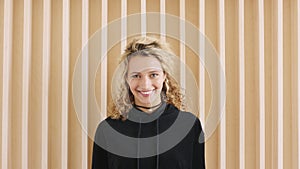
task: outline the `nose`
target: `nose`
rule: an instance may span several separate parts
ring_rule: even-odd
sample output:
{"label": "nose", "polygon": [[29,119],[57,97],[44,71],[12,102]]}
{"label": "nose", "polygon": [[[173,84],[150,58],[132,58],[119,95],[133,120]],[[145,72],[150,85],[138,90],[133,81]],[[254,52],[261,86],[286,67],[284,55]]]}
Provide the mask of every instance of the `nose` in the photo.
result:
{"label": "nose", "polygon": [[146,89],[148,89],[151,85],[151,78],[150,80],[147,76],[143,76],[140,80],[140,84],[139,84],[141,88]]}

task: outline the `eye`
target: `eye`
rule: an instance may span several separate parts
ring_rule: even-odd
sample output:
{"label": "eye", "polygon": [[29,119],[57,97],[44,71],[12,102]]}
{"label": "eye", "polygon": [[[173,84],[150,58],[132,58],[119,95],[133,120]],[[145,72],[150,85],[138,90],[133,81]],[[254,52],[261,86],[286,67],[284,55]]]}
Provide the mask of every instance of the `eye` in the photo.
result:
{"label": "eye", "polygon": [[150,75],[151,78],[154,78],[160,75],[157,73],[153,73],[151,74]]}
{"label": "eye", "polygon": [[131,78],[136,79],[136,78],[140,78],[141,77],[137,74],[133,74],[135,75],[131,75]]}

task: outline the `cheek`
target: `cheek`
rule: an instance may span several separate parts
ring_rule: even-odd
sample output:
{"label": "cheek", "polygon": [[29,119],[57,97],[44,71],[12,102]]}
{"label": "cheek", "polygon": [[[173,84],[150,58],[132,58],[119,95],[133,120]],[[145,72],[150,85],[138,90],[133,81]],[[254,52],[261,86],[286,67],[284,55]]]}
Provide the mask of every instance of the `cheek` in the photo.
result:
{"label": "cheek", "polygon": [[158,80],[154,82],[155,86],[160,87],[158,88],[162,88],[164,80],[162,79],[158,79]]}
{"label": "cheek", "polygon": [[137,83],[135,81],[131,80],[132,81],[128,82],[128,85],[131,91],[132,91],[137,87]]}

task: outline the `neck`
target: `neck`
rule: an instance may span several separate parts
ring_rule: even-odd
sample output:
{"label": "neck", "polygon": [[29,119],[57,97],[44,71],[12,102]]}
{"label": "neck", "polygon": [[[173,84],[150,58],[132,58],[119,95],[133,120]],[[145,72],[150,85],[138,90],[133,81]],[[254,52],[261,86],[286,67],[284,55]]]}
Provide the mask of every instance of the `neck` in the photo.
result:
{"label": "neck", "polygon": [[162,103],[161,101],[159,104],[153,106],[147,107],[149,106],[143,106],[135,104],[134,103],[134,107],[136,107],[136,108],[148,113],[149,112],[151,112],[157,109]]}

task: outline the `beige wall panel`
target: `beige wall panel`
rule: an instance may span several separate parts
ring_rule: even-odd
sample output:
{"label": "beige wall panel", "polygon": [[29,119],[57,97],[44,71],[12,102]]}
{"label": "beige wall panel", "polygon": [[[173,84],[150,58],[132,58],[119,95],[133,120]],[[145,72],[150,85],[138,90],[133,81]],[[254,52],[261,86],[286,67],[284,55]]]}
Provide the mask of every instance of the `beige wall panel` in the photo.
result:
{"label": "beige wall panel", "polygon": [[[151,20],[147,19],[146,26],[146,34],[148,35],[159,39],[160,37],[160,35],[159,34],[155,34],[152,32],[160,32],[160,18],[158,14],[159,14],[160,10],[160,0],[152,0],[150,1],[146,1],[146,12],[149,13],[155,13],[155,16],[157,16],[157,18],[153,20],[153,19]],[[151,18],[153,18],[152,16]]]}
{"label": "beige wall panel", "polygon": [[[99,34],[101,26],[101,18],[102,20],[101,13],[101,8],[102,6],[101,1],[94,0],[90,0],[89,3],[89,38],[94,38],[92,37],[96,34]],[[101,77],[100,79],[101,75],[100,67],[98,67],[96,75],[96,77],[92,77],[92,76],[91,72],[89,75],[91,76],[88,78],[95,78],[95,79],[90,81],[90,82],[94,82],[95,88],[94,90],[88,92],[91,93],[94,95],[95,94],[96,99],[99,106],[100,106],[101,100],[101,95],[100,91],[101,87],[100,83]],[[91,166],[92,158],[93,142],[93,138],[94,134],[88,136],[92,136],[88,138],[88,166]],[[89,116],[89,123],[93,120],[92,117]],[[89,63],[93,62],[91,61],[93,60],[89,60]],[[95,98],[91,97],[89,98],[93,98],[94,99]]]}
{"label": "beige wall panel", "polygon": [[[154,34],[150,32],[160,32],[160,19],[158,15],[157,14],[158,18],[155,20],[151,20],[151,21],[147,19],[147,24],[146,22],[147,29],[146,27],[147,33],[147,35],[160,39],[160,35],[158,34]],[[146,12],[154,13],[159,14],[160,10],[160,0],[152,0],[150,1],[146,1]]]}
{"label": "beige wall panel", "polygon": [[275,1],[271,3],[273,3],[273,7],[272,14],[273,15],[272,20],[272,28],[273,26],[272,33],[272,42],[273,40],[272,47],[272,54],[273,60],[272,65],[273,63],[272,74],[272,81],[273,85],[272,92],[272,119],[272,163],[272,168],[278,168],[278,119],[278,72],[277,74],[278,68],[278,53],[277,51],[278,47],[277,43],[278,39],[277,31],[278,33],[277,18],[277,2]]}
{"label": "beige wall panel", "polygon": [[23,42],[22,44],[23,36],[23,1],[19,0],[14,2],[13,19],[13,29],[12,64],[12,86],[11,119],[10,127],[12,132],[8,134],[11,136],[11,144],[9,158],[8,168],[17,169],[21,168],[21,131],[22,119],[20,118],[22,115],[22,66]]}
{"label": "beige wall panel", "polygon": [[101,1],[97,0],[89,0],[89,37],[90,37],[95,33],[101,28],[101,8],[102,6]]}
{"label": "beige wall panel", "polygon": [[291,0],[291,84],[292,82],[291,90],[292,100],[291,104],[292,108],[292,115],[291,119],[292,125],[292,136],[291,134],[292,147],[291,162],[292,160],[291,168],[296,169],[297,169],[299,161],[298,160],[298,141],[299,143],[298,136],[298,129],[299,131],[298,124],[298,107],[299,109],[298,100],[298,92],[300,84],[298,84],[298,64],[297,66],[298,60],[298,50],[299,50],[297,46],[299,42],[297,42],[298,30],[297,14],[298,10],[299,10],[297,5],[298,5],[296,0]]}
{"label": "beige wall panel", "polygon": [[[195,28],[199,29],[198,24],[199,26],[199,15],[197,15],[199,10],[199,4],[198,0],[186,0],[188,1],[185,1],[186,12],[185,10],[186,21],[192,23]],[[199,64],[200,56],[198,56],[194,53],[199,51],[192,51],[192,49],[187,46],[186,47],[186,63],[189,68],[192,72],[194,76],[196,83],[200,82],[199,81],[199,68],[198,70]],[[193,43],[197,43],[198,45],[198,34],[196,35],[188,35],[189,33],[186,29],[186,38],[187,36],[191,37],[195,37],[195,41],[192,42]],[[197,84],[198,86],[198,91],[199,89],[199,84]],[[192,112],[195,113],[200,113],[198,112]],[[187,37],[186,40],[188,40]],[[191,42],[191,41],[189,42],[190,44]]]}
{"label": "beige wall panel", "polygon": [[[180,14],[180,4],[179,0],[167,0],[165,1],[166,5],[166,14],[175,16],[179,18]],[[176,39],[166,36],[166,41],[171,44],[171,48],[175,54],[179,57],[180,57],[180,43],[178,39]],[[168,36],[168,29],[172,29],[173,32],[175,28],[176,30],[177,32],[178,30],[178,38],[179,36],[180,27],[179,23],[176,29],[173,24],[172,26],[166,23],[166,33]]]}
{"label": "beige wall panel", "polygon": [[226,42],[226,56],[225,60],[226,64],[226,145],[226,151],[227,149],[226,158],[226,164],[228,169],[238,169],[239,167],[239,150],[239,98],[239,81],[239,38],[238,31],[239,33],[238,12],[239,14],[238,0],[233,0],[229,1],[225,1],[225,27],[226,33],[225,38]]}
{"label": "beige wall panel", "polygon": [[292,109],[291,102],[292,104],[291,94],[292,90],[291,75],[291,18],[291,0],[286,0],[284,1],[283,2],[283,22],[284,28],[283,26],[284,35],[283,33],[284,39],[283,40],[284,48],[283,59],[284,75],[283,80],[284,90],[283,101],[284,105],[283,113],[284,111],[284,116],[283,121],[284,127],[283,134],[284,132],[283,139],[284,143],[283,152],[284,153],[283,160],[283,164],[284,164],[283,168],[292,168],[292,122]]}
{"label": "beige wall panel", "polygon": [[168,0],[164,1],[166,2],[166,13],[169,14],[177,16],[179,16],[180,8],[180,0]]}
{"label": "beige wall panel", "polygon": [[200,26],[199,25],[199,9],[200,11],[199,6],[199,2],[200,4],[199,0],[186,0],[185,3],[185,14],[186,18],[185,16],[186,21],[190,22],[196,27]]}
{"label": "beige wall panel", "polygon": [[[219,53],[219,42],[218,38],[219,26],[218,20],[219,21],[218,7],[219,5],[217,0],[211,0],[205,2],[205,34],[208,39],[215,48],[217,53]],[[210,137],[206,143],[206,160],[207,168],[218,169],[219,167],[219,135],[219,127],[217,127],[213,135]],[[205,89],[206,93],[205,98],[205,107],[206,117],[208,116],[208,112],[209,112],[212,105],[211,104],[212,94],[211,87],[209,80],[210,75],[206,73]]]}
{"label": "beige wall panel", "polygon": [[[94,34],[99,34],[101,30],[101,18],[102,20],[101,14],[101,10],[102,6],[101,1],[90,0],[89,5],[90,5],[89,12],[89,32],[90,36],[88,37],[93,38]],[[101,73],[100,64],[99,67],[97,69],[95,81],[95,94],[97,101],[97,102],[100,107],[101,99],[101,95],[100,91],[101,87]]]}
{"label": "beige wall panel", "polygon": [[[0,0],[0,57],[0,80],[1,78],[0,87],[0,107],[2,110],[2,104],[3,86],[3,54],[3,43],[4,35],[3,37],[4,19],[4,0]],[[2,145],[2,130],[0,132],[0,145]],[[2,113],[1,111],[0,118],[0,126],[2,126]],[[2,157],[0,160],[0,166],[2,166]],[[2,146],[0,148],[0,152],[2,152]]]}
{"label": "beige wall panel", "polygon": [[265,151],[266,155],[265,161],[266,169],[273,169],[272,165],[273,147],[272,148],[273,142],[273,123],[272,119],[275,114],[272,104],[273,92],[274,85],[273,82],[273,75],[272,71],[274,66],[273,61],[276,58],[273,54],[273,45],[274,41],[272,36],[273,28],[273,9],[274,9],[272,0],[265,0],[264,7],[265,5],[264,11],[265,9],[265,30],[264,28],[265,34],[265,98],[265,121],[266,133],[265,137],[266,145]]}
{"label": "beige wall panel", "polygon": [[101,101],[101,87],[100,89],[101,83],[101,72],[100,65],[97,69],[95,81],[94,84],[95,82],[95,95],[97,102],[97,103],[100,109]]}
{"label": "beige wall panel", "polygon": [[206,1],[205,6],[205,30],[206,30],[205,34],[208,39],[214,46],[218,54],[219,52],[219,44],[218,33],[219,29],[218,20],[218,6],[219,4],[217,0],[214,0],[210,1]]}
{"label": "beige wall panel", "polygon": [[133,14],[140,13],[141,9],[140,11],[141,5],[141,1],[139,0],[127,0],[127,14],[129,15]]}
{"label": "beige wall panel", "polygon": [[82,164],[81,160],[82,156],[81,151],[81,134],[82,132],[80,124],[77,118],[76,112],[75,112],[73,104],[72,91],[72,80],[74,67],[81,49],[81,34],[82,30],[81,25],[82,13],[81,15],[82,9],[82,7],[81,0],[72,0],[70,4],[70,60],[70,76],[69,81],[70,79],[69,87],[70,85],[69,106],[69,122],[68,126],[69,132],[68,145],[69,143],[68,151],[69,149],[68,154],[69,162],[68,167],[71,169],[77,169],[81,168]]}
{"label": "beige wall panel", "polygon": [[[101,8],[102,6],[101,1],[98,1],[90,0],[89,5],[89,39],[91,39],[95,37],[93,36],[98,36],[101,31],[101,19],[102,21],[101,12]],[[100,105],[100,101],[101,97],[100,92],[101,87],[100,86],[100,64],[99,67],[98,66],[95,82],[95,91],[91,91],[94,92],[96,92],[96,96],[98,104]],[[93,60],[89,60],[89,63],[93,62]],[[94,77],[90,76],[89,78],[93,78]],[[98,50],[101,51],[101,49]],[[99,43],[98,45],[100,45]],[[91,57],[90,59],[92,59]],[[89,74],[91,75],[93,74]],[[98,82],[99,80],[99,84]]]}
{"label": "beige wall panel", "polygon": [[[127,15],[137,14],[140,13],[141,9],[140,10],[141,6],[141,1],[139,0],[127,0]],[[134,23],[128,20],[127,23],[127,34],[132,34],[133,32],[137,33],[135,32],[141,32],[141,26],[138,25],[142,25],[141,24],[140,20],[139,22],[134,22]],[[130,37],[127,37],[127,42],[131,41],[130,40]]]}
{"label": "beige wall panel", "polygon": [[245,163],[246,169],[257,168],[259,167],[259,114],[259,78],[258,74],[259,66],[258,52],[259,48],[258,44],[258,11],[258,5],[256,1],[246,1],[245,4],[245,66]]}
{"label": "beige wall panel", "polygon": [[[187,92],[186,94],[187,106],[187,110],[189,111],[198,117],[200,121],[201,116],[200,118],[199,91],[200,90],[199,83],[199,78],[198,65],[198,61],[201,59],[191,50],[193,49],[189,48],[186,46],[185,50],[186,60],[185,65],[187,69],[186,68],[185,76],[186,84],[185,88]],[[201,121],[201,124],[204,129],[204,122]]]}
{"label": "beige wall panel", "polygon": [[94,141],[93,143],[94,139],[90,137],[88,139],[88,168],[91,167],[92,163],[92,157],[93,149],[93,145]]}
{"label": "beige wall panel", "polygon": [[[198,87],[197,90],[199,90],[199,86],[198,81],[199,83],[199,79],[198,64],[199,66],[198,62],[200,59],[190,47],[189,49],[186,45],[186,65],[189,70],[190,68],[189,72],[191,72],[194,77],[193,78]],[[194,114],[198,114],[200,112],[193,112]],[[193,104],[198,104],[198,102],[197,102]],[[187,76],[190,74],[186,74]],[[186,73],[188,73],[187,71]]]}
{"label": "beige wall panel", "polygon": [[108,1],[108,16],[107,14],[108,19],[108,23],[109,23],[115,20],[120,18],[121,16],[121,1]]}
{"label": "beige wall panel", "polygon": [[[120,46],[121,38],[121,29],[117,29],[113,30],[108,30],[108,42],[110,39],[110,37],[115,36],[113,37],[118,37],[119,41],[117,45],[116,43],[111,49],[108,49],[107,57],[108,69],[107,76],[108,74],[107,85],[107,92],[108,96],[107,97],[109,101],[110,104],[111,102],[111,86],[114,84],[111,84],[113,74],[118,64],[119,58],[120,60],[121,48],[121,44]],[[121,1],[108,1],[108,23],[113,22],[113,21],[121,18]],[[118,27],[121,28],[121,27],[122,26]],[[110,44],[112,43],[107,43]],[[100,79],[103,80],[105,79]]]}
{"label": "beige wall panel", "polygon": [[41,159],[42,153],[41,155],[42,148],[41,150],[42,145],[41,141],[42,132],[41,128],[42,124],[41,122],[42,116],[42,73],[42,61],[43,37],[42,39],[43,31],[43,0],[33,0],[32,3],[32,54],[30,88],[29,99],[29,109],[28,120],[29,118],[28,127],[28,141],[29,145],[28,150],[28,168],[33,169],[39,169],[41,166]]}
{"label": "beige wall panel", "polygon": [[[89,134],[88,143],[88,166],[91,166],[92,158],[92,154],[93,144],[94,134],[98,125],[99,121],[100,114],[96,114],[97,108],[96,106],[95,108],[93,102],[96,96],[99,108],[100,111],[100,102],[101,96],[100,89],[100,78],[102,76],[96,74],[96,79],[95,79],[95,74],[90,71],[97,68],[93,67],[94,64],[91,64],[96,62],[95,56],[96,54],[99,58],[100,57],[99,52],[100,54],[101,50],[99,47],[97,51],[93,50],[91,50],[92,46],[100,46],[100,44],[89,44],[89,87],[88,100],[89,98],[88,105],[88,112],[89,110],[88,119],[88,131],[93,133],[87,133]],[[100,73],[100,67],[99,65],[98,70]],[[95,86],[96,84],[95,88],[92,88],[94,84]],[[95,83],[97,82],[94,80],[97,80],[99,83]]]}
{"label": "beige wall panel", "polygon": [[[120,59],[121,51],[121,45],[122,44],[118,43],[110,49],[109,49],[107,57],[108,57],[108,67],[107,78],[108,76],[107,83],[107,95],[108,103],[109,105],[112,101],[111,92],[111,86],[115,84],[111,84],[113,76],[115,70],[118,65]],[[114,34],[112,33],[114,32],[110,32],[110,35]],[[100,79],[103,80],[105,79]],[[109,39],[109,36],[108,37]]]}
{"label": "beige wall panel", "polygon": [[150,0],[146,1],[146,11],[149,12],[160,12],[160,0],[153,0],[149,1]]}
{"label": "beige wall panel", "polygon": [[[147,35],[160,39],[160,35],[158,34],[153,34],[153,32],[160,32],[160,19],[158,14],[157,17],[158,15],[157,19],[151,21],[147,19],[147,24],[146,22],[147,29],[146,27]],[[146,1],[146,12],[154,13],[159,14],[160,10],[160,0],[153,0],[149,1],[150,0]]]}
{"label": "beige wall panel", "polygon": [[60,168],[61,166],[61,121],[61,103],[62,99],[61,96],[62,82],[61,80],[62,76],[61,71],[62,73],[62,55],[61,57],[62,49],[62,4],[60,0],[51,0],[51,32],[50,67],[49,93],[49,114],[48,118],[49,130],[49,145],[48,158],[49,156],[48,167],[51,168]]}

